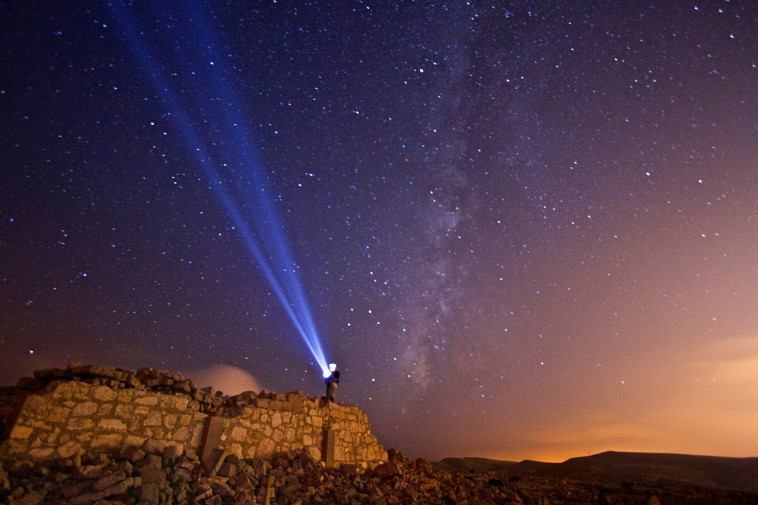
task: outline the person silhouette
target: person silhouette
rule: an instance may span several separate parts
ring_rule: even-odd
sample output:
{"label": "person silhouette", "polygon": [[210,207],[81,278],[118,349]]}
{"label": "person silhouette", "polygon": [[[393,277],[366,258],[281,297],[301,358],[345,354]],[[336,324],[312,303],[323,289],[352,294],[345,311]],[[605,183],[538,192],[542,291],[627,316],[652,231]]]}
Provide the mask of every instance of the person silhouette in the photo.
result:
{"label": "person silhouette", "polygon": [[336,368],[336,364],[330,364],[329,369],[331,373],[325,380],[326,386],[326,400],[331,402],[335,402],[335,395],[339,385],[340,373]]}

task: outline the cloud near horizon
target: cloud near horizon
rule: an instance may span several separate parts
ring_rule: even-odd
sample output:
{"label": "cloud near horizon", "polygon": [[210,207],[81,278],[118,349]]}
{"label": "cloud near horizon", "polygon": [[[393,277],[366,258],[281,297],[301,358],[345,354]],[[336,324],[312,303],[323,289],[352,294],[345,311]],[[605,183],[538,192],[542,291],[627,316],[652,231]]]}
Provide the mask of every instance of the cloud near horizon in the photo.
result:
{"label": "cloud near horizon", "polygon": [[204,387],[211,386],[216,390],[228,395],[235,395],[247,391],[253,391],[257,393],[263,389],[259,381],[252,375],[246,371],[234,366],[215,363],[199,369],[188,370],[187,372],[182,371],[183,376],[191,379],[200,387]]}

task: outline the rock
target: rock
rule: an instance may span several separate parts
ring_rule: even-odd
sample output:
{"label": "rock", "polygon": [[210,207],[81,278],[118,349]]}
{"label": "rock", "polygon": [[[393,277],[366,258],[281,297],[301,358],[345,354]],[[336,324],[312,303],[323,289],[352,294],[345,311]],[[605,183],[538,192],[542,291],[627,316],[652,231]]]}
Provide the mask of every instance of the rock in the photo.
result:
{"label": "rock", "polygon": [[372,474],[376,477],[380,479],[387,479],[399,474],[400,472],[400,467],[395,461],[392,461],[378,465],[374,470]]}
{"label": "rock", "polygon": [[422,458],[417,458],[413,464],[413,468],[421,472],[432,473],[433,471],[432,465],[430,461],[426,459]]}

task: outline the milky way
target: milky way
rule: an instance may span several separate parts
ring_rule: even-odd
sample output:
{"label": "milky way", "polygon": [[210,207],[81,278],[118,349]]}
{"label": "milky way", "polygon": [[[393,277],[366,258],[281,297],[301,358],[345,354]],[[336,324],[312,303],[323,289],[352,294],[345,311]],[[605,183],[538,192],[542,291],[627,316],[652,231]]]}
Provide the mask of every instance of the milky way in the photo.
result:
{"label": "milky way", "polygon": [[[236,370],[265,389],[323,394],[320,370],[250,246],[255,241],[276,270],[287,269],[300,283],[328,359],[338,363],[343,376],[337,399],[365,410],[381,443],[418,457],[473,456],[558,460],[606,449],[750,456],[758,454],[758,42],[758,9],[753,2],[538,2],[322,2],[310,4],[281,2],[84,5],[49,2],[0,3],[2,50],[0,65],[0,328],[1,382],[73,360],[134,369],[147,365],[212,378],[211,370]],[[275,235],[287,242],[293,258],[276,264]],[[260,210],[263,193],[272,212]]]}

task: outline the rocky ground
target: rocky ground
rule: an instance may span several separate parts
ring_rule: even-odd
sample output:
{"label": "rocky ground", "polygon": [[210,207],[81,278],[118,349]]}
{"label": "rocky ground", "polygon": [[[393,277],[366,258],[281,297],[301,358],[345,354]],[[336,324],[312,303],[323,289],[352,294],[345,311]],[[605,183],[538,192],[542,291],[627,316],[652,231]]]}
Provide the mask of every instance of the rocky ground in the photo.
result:
{"label": "rocky ground", "polygon": [[704,489],[674,484],[653,488],[629,482],[614,485],[526,476],[501,479],[492,473],[466,475],[435,471],[428,461],[421,459],[412,462],[396,451],[390,449],[388,462],[364,473],[349,465],[328,469],[311,459],[306,452],[280,453],[270,460],[242,460],[230,455],[211,465],[204,465],[192,454],[182,454],[172,447],[164,449],[148,440],[141,448],[131,448],[114,457],[103,455],[84,455],[65,462],[42,464],[25,461],[6,462],[5,469],[0,469],[0,503],[19,505],[52,504],[205,504],[209,505],[292,504],[360,504],[383,505],[412,504],[538,504],[643,504],[647,505],[700,504],[757,504],[757,494]]}

